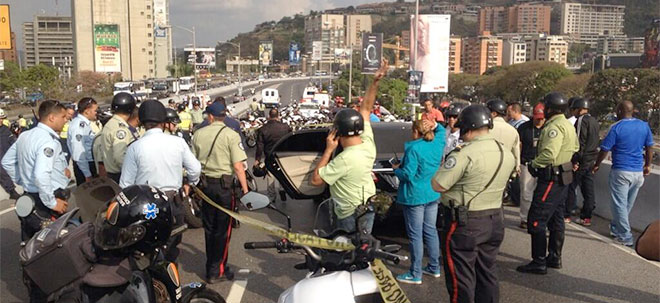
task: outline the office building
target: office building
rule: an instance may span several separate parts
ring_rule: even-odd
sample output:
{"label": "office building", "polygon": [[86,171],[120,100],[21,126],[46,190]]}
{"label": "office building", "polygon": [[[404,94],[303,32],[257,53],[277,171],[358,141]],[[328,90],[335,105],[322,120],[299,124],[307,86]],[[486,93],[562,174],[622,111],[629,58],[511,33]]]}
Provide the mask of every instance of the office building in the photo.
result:
{"label": "office building", "polygon": [[625,53],[644,53],[644,37],[629,37],[625,36],[601,36],[598,38],[597,45],[596,49],[598,54]]}
{"label": "office building", "polygon": [[53,16],[35,16],[32,21],[23,23],[24,67],[30,67],[39,64],[43,64],[60,68],[62,70],[69,70],[72,66],[72,61],[74,54],[71,17]]}
{"label": "office building", "polygon": [[478,18],[478,34],[486,31],[493,33],[508,32],[508,9],[505,7],[484,7],[479,9]]}
{"label": "office building", "polygon": [[502,65],[502,39],[498,37],[489,35],[491,33],[487,31],[476,37],[464,38],[462,41],[461,65],[464,73],[477,74],[481,75],[489,68]]}
{"label": "office building", "polygon": [[[121,73],[124,80],[138,80],[150,78],[163,78],[168,76],[166,67],[172,59],[171,35],[172,31],[169,24],[168,0],[131,0],[127,1],[117,0],[72,0],[71,6],[74,23],[74,36],[76,55],[76,71],[82,71],[87,70],[108,73]],[[181,33],[185,35],[190,35],[186,32]]]}
{"label": "office building", "polygon": [[11,44],[12,48],[10,49],[4,50],[0,50],[0,59],[5,61],[6,62],[14,62],[19,63],[19,61],[16,42],[16,36],[14,32],[11,32]]}
{"label": "office building", "polygon": [[345,25],[347,33],[347,46],[353,46],[354,48],[361,45],[362,35],[363,32],[372,32],[372,20],[370,15],[345,15]]}
{"label": "office building", "polygon": [[599,37],[604,35],[619,36],[624,35],[624,27],[625,5],[604,5],[592,4],[570,3],[563,3],[561,7],[561,33],[570,36],[573,42],[586,44],[596,49]]}
{"label": "office building", "polygon": [[332,63],[335,63],[334,51],[338,48],[346,48],[350,47],[357,48],[361,47],[362,32],[371,32],[372,28],[371,16],[367,15],[350,15],[328,14],[318,14],[305,17],[305,43],[306,47],[305,52],[310,55],[313,50],[312,46],[314,41],[322,41],[322,61],[307,60],[308,64],[314,64],[315,69],[330,71]]}
{"label": "office building", "polygon": [[450,37],[449,61],[449,73],[457,74],[461,72],[461,61],[462,47],[461,38],[453,36],[454,37]]}
{"label": "office building", "polygon": [[567,65],[568,48],[568,43],[564,36],[539,34],[532,36],[527,36],[525,39],[527,50],[527,61],[546,61],[559,63],[565,66]]}
{"label": "office building", "polygon": [[503,41],[502,56],[502,65],[505,66],[523,63],[527,61],[527,44],[519,39],[508,39]]}

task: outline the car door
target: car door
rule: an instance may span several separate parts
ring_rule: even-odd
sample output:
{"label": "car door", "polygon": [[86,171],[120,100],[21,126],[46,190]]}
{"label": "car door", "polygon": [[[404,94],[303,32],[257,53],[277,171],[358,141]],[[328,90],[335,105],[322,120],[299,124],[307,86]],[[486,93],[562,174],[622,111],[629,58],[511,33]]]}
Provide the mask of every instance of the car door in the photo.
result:
{"label": "car door", "polygon": [[[277,143],[266,160],[266,166],[268,170],[280,183],[288,195],[294,199],[318,199],[326,195],[327,186],[315,186],[311,184],[312,174],[326,146],[325,140],[328,133],[328,128],[320,128],[316,129],[308,129],[288,134]],[[377,152],[374,168],[374,173],[380,175],[389,174],[393,176],[391,167],[388,160],[394,156],[402,157],[405,141],[410,140],[411,123],[372,123]],[[341,145],[337,151],[341,153]]]}

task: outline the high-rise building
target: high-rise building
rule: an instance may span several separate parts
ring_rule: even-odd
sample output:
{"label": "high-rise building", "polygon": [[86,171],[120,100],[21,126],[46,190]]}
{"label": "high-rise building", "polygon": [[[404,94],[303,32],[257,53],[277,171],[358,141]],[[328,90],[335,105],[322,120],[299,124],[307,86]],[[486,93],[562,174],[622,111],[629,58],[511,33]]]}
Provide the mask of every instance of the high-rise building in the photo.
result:
{"label": "high-rise building", "polygon": [[565,66],[567,65],[568,48],[568,43],[564,36],[539,34],[525,37],[525,41],[527,45],[527,61],[547,61],[559,63]]}
{"label": "high-rise building", "polygon": [[502,56],[502,65],[505,66],[523,63],[527,61],[527,44],[519,39],[507,39],[503,41]]}
{"label": "high-rise building", "polygon": [[9,61],[18,63],[18,57],[16,41],[16,36],[14,32],[11,32],[11,44],[12,48],[7,50],[0,50],[0,59],[1,59],[7,62]]}
{"label": "high-rise building", "polygon": [[99,72],[114,73],[121,73],[125,80],[138,80],[150,78],[162,78],[168,75],[166,67],[172,61],[171,30],[169,26],[168,0],[72,0],[72,12],[74,23],[74,36],[76,55],[76,71],[82,71],[87,70]]}
{"label": "high-rise building", "polygon": [[478,21],[478,32],[490,31],[492,33],[502,33],[506,32],[517,33],[550,33],[551,12],[552,8],[549,5],[525,3],[508,7],[499,6],[495,7],[484,7],[479,10]]}
{"label": "high-rise building", "polygon": [[508,31],[518,33],[550,33],[551,13],[551,6],[539,4],[527,4],[522,4],[513,6],[508,9]]}
{"label": "high-rise building", "polygon": [[486,31],[493,33],[507,32],[508,29],[508,9],[505,7],[484,7],[479,9],[478,18],[478,34]]}
{"label": "high-rise building", "polygon": [[624,35],[624,27],[625,5],[604,5],[592,4],[570,3],[563,3],[561,7],[561,33],[568,35],[572,38],[573,42],[588,44],[591,48],[596,48],[598,39],[601,35],[610,35],[619,36]]}
{"label": "high-rise building", "polygon": [[502,39],[491,35],[487,30],[477,37],[464,38],[462,42],[461,64],[464,73],[478,74],[480,75],[490,68],[493,67],[502,65]]}
{"label": "high-rise building", "polygon": [[30,67],[39,64],[43,64],[57,67],[63,70],[68,70],[73,66],[74,54],[71,17],[53,16],[38,16],[33,17],[33,21],[23,23],[24,67]]}
{"label": "high-rise building", "polygon": [[322,41],[322,55],[323,59],[319,62],[308,60],[309,64],[318,64],[318,69],[329,71],[332,63],[335,61],[334,54],[334,50],[338,48],[347,48],[351,46],[358,49],[361,45],[362,32],[371,32],[372,28],[371,16],[367,15],[349,15],[327,14],[318,14],[305,17],[305,43],[306,47],[305,51],[308,55],[312,53],[312,46],[314,41]]}
{"label": "high-rise building", "polygon": [[345,15],[345,23],[347,34],[347,46],[353,46],[353,47],[361,45],[362,33],[365,32],[372,32],[372,20],[370,15]]}
{"label": "high-rise building", "polygon": [[457,74],[461,72],[461,67],[462,41],[460,37],[450,37],[449,61],[449,73]]}

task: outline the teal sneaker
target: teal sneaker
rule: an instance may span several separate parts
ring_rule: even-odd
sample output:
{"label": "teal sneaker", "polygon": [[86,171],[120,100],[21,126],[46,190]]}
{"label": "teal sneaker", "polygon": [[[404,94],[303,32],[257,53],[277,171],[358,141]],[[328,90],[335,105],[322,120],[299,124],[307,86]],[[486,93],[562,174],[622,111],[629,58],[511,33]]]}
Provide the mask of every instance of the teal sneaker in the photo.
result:
{"label": "teal sneaker", "polygon": [[441,273],[440,270],[435,271],[431,271],[429,265],[428,265],[422,269],[423,274],[425,274],[431,276],[435,278],[437,278],[441,277]]}
{"label": "teal sneaker", "polygon": [[419,285],[422,284],[422,279],[420,278],[414,278],[408,271],[407,273],[399,275],[396,278],[396,280],[402,283],[413,284]]}

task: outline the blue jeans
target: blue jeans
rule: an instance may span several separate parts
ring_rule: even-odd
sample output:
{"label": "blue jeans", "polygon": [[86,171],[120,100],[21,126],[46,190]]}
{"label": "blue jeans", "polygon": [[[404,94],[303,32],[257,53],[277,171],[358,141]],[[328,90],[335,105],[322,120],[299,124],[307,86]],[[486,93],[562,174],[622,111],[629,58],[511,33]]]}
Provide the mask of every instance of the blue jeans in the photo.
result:
{"label": "blue jeans", "polygon": [[439,271],[439,259],[440,255],[439,246],[439,239],[436,227],[436,223],[438,208],[438,202],[434,201],[423,205],[410,206],[406,205],[403,206],[403,212],[407,234],[409,238],[410,242],[411,265],[410,272],[414,278],[422,278],[422,262],[424,250],[424,244],[426,244],[427,251],[429,259],[429,269],[434,272]]}
{"label": "blue jeans", "polygon": [[[335,226],[335,229],[341,229],[347,232],[351,233],[356,231],[356,222],[357,212],[352,213],[354,214],[342,219],[337,219]],[[365,231],[367,234],[371,234],[374,222],[375,216],[375,212],[371,211],[365,214],[360,218],[358,223],[361,231]]]}
{"label": "blue jeans", "polygon": [[612,169],[609,176],[609,184],[612,201],[611,205],[612,219],[610,226],[610,230],[614,236],[626,244],[633,245],[633,238],[629,222],[629,214],[633,207],[637,195],[644,182],[644,177],[642,172],[632,172]]}

